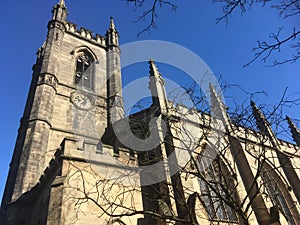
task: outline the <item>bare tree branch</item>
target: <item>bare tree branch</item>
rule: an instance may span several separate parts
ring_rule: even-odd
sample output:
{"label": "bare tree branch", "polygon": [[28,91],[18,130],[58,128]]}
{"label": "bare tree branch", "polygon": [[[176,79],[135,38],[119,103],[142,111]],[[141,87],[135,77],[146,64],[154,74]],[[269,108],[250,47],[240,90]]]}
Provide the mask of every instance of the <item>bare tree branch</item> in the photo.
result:
{"label": "bare tree branch", "polygon": [[[270,40],[264,41],[257,41],[257,47],[253,48],[254,54],[253,58],[247,63],[242,66],[246,67],[259,59],[265,63],[269,63],[271,56],[281,53],[283,47],[294,51],[290,56],[284,56],[287,58],[280,60],[274,60],[271,64],[271,66],[277,66],[283,64],[297,62],[300,57],[300,40],[299,36],[300,32],[298,25],[295,25],[292,31],[284,37],[280,36],[282,28],[279,29],[278,32],[270,34]],[[300,13],[300,0],[283,0],[276,2],[269,0],[211,0],[215,3],[221,5],[223,15],[216,19],[216,23],[223,21],[228,25],[230,17],[234,12],[239,11],[242,15],[253,9],[255,5],[260,5],[265,8],[268,4],[282,19],[287,19],[294,16],[298,16]],[[170,7],[172,11],[176,11],[177,7],[172,1],[158,0],[152,0],[150,6],[147,6],[145,0],[127,0],[128,3],[132,3],[137,8],[141,8],[146,7],[142,15],[140,15],[137,21],[138,22],[142,20],[144,21],[148,20],[149,22],[147,26],[143,30],[138,33],[138,36],[152,29],[157,29],[157,25],[156,20],[159,14],[158,9],[165,5]]]}
{"label": "bare tree branch", "polygon": [[[177,6],[170,1],[162,0],[153,0],[149,8],[146,8],[142,14],[142,16],[141,14],[136,22],[148,20],[150,21],[146,27],[138,33],[138,36],[142,35],[143,33],[148,32],[153,28],[153,29],[157,29],[156,20],[158,16],[158,8],[160,8],[164,6],[164,5],[170,7],[171,11],[176,11],[177,7]],[[139,8],[143,7],[146,3],[146,1],[144,0],[125,0],[129,3],[133,3],[135,6],[135,7]]]}

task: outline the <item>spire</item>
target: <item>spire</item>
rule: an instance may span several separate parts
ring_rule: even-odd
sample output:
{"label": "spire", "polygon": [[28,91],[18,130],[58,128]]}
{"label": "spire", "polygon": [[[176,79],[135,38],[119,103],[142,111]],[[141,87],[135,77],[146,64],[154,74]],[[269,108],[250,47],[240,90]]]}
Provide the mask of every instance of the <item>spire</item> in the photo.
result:
{"label": "spire", "polygon": [[296,142],[299,147],[300,145],[300,131],[291,120],[287,115],[286,118],[286,119],[289,125],[290,131],[291,129],[292,136],[295,142]]}

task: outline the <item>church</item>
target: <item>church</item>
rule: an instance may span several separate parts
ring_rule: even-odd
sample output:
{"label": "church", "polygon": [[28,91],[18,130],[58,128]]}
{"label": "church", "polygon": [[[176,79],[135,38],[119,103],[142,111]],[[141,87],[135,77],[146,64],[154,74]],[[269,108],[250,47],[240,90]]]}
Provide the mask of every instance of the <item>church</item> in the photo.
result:
{"label": "church", "polygon": [[176,105],[168,100],[163,78],[153,59],[149,59],[149,88],[152,98],[151,106],[125,117],[124,102],[122,95],[122,82],[119,35],[112,17],[105,35],[96,34],[67,20],[67,9],[64,0],[60,0],[53,8],[46,39],[38,51],[26,104],[20,124],[0,209],[0,224],[5,225],[149,225],[196,225],[200,224],[225,225],[231,224],[254,225],[300,225],[300,131],[288,116],[285,121],[289,126],[294,144],[277,138],[263,112],[254,102],[250,103],[252,111],[251,115],[256,124],[257,129],[241,126],[230,118],[227,108],[215,87],[209,83],[211,114],[182,105]]}

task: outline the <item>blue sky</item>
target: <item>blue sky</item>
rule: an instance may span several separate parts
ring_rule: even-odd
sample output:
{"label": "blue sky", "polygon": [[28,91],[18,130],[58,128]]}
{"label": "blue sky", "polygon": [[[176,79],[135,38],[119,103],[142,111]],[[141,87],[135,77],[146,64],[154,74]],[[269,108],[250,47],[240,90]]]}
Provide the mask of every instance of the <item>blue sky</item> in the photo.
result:
{"label": "blue sky", "polygon": [[[277,32],[278,27],[287,27],[283,32],[287,32],[296,24],[300,22],[300,17],[281,20],[274,10],[267,8],[255,7],[249,12],[241,16],[239,12],[234,13],[230,18],[228,26],[223,22],[215,24],[217,18],[222,15],[220,5],[214,4],[210,1],[177,1],[178,8],[176,12],[171,12],[168,7],[159,8],[157,22],[157,29],[138,37],[137,33],[146,26],[148,21],[134,22],[143,11],[143,9],[136,9],[121,0],[93,0],[77,1],[65,0],[69,13],[67,20],[100,34],[104,35],[108,26],[110,16],[114,16],[116,25],[121,37],[120,42],[122,44],[140,40],[162,40],[176,43],[189,49],[201,57],[216,75],[220,75],[227,83],[239,85],[249,92],[264,91],[269,95],[260,95],[255,98],[260,103],[276,104],[280,99],[286,87],[288,87],[288,94],[295,94],[299,99],[299,79],[300,59],[297,63],[283,65],[276,67],[267,67],[265,63],[258,61],[245,68],[241,67],[253,57],[252,47],[255,47],[258,39],[267,39],[270,32]],[[0,196],[3,190],[19,124],[25,103],[32,73],[31,67],[35,62],[37,49],[41,46],[46,37],[47,24],[51,17],[51,8],[58,0],[50,0],[44,1],[38,0],[14,1],[4,1],[1,5],[2,11],[0,16],[2,23],[0,40],[1,48],[0,54],[2,66],[2,80],[0,90],[2,98],[1,117],[1,135],[0,144],[2,159],[0,166]],[[125,84],[141,76],[148,76],[148,64],[138,67],[138,73],[134,67],[124,70],[123,80]],[[162,65],[159,66],[161,73],[176,82],[176,71],[172,77],[168,72],[173,71]],[[299,106],[285,111],[292,117],[300,119],[299,114]],[[241,102],[248,97],[237,90],[232,97]],[[282,58],[290,53],[288,48],[283,48],[283,52],[278,56]],[[178,78],[177,82],[184,82],[183,79]]]}

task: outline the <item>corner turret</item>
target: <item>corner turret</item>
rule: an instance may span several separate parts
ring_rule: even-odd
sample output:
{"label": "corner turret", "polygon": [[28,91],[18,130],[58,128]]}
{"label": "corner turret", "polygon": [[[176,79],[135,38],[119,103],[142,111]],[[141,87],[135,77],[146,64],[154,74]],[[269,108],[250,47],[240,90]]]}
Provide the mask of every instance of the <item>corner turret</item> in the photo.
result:
{"label": "corner turret", "polygon": [[52,13],[52,20],[64,22],[66,22],[67,13],[67,9],[65,5],[65,1],[64,0],[60,0],[53,8]]}
{"label": "corner turret", "polygon": [[121,74],[120,53],[120,49],[118,45],[118,40],[119,36],[114,23],[112,16],[110,19],[110,24],[106,34],[107,56],[107,69],[108,75],[107,73],[108,89],[108,102],[109,110],[108,119],[108,123],[113,123],[120,119],[124,117],[123,101],[122,96],[122,83]]}
{"label": "corner turret", "polygon": [[107,44],[108,48],[110,46],[118,46],[119,44],[119,35],[117,30],[116,30],[114,22],[113,17],[110,17],[110,23],[109,28],[106,33],[107,40]]}

